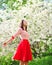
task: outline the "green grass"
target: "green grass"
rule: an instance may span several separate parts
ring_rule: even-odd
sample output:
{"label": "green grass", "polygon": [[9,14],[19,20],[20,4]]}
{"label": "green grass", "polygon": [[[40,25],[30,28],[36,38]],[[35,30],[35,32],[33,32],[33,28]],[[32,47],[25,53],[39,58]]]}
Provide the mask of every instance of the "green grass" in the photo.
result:
{"label": "green grass", "polygon": [[[52,56],[47,56],[45,57],[40,58],[42,59],[38,58],[37,58],[29,62],[28,65],[52,65]],[[5,56],[0,56],[0,65],[19,65],[19,61],[13,61],[11,60],[12,54],[11,53]]]}
{"label": "green grass", "polygon": [[45,57],[40,58],[42,59],[38,58],[36,59],[31,62],[29,62],[29,65],[52,65],[52,56],[49,56]]}

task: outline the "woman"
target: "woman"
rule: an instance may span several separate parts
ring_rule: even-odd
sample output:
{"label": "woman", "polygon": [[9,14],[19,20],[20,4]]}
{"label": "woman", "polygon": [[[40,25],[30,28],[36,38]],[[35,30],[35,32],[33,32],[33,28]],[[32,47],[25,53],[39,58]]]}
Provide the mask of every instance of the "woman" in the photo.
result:
{"label": "woman", "polygon": [[15,35],[14,35],[6,42],[3,44],[6,45],[7,43],[11,43],[12,40],[16,38],[14,37],[20,36],[21,40],[19,44],[13,57],[11,58],[14,60],[19,60],[20,61],[20,65],[25,65],[23,64],[28,65],[28,61],[31,61],[32,59],[32,54],[29,41],[28,38],[29,40],[29,35],[27,31],[27,21],[23,20],[22,19],[21,24],[18,30]]}

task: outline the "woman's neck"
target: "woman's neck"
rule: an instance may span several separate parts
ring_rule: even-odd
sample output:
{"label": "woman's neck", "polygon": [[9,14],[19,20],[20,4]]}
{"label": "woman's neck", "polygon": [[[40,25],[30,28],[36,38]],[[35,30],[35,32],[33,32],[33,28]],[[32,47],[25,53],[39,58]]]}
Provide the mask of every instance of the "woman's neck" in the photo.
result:
{"label": "woman's neck", "polygon": [[25,26],[23,26],[23,27],[25,31]]}

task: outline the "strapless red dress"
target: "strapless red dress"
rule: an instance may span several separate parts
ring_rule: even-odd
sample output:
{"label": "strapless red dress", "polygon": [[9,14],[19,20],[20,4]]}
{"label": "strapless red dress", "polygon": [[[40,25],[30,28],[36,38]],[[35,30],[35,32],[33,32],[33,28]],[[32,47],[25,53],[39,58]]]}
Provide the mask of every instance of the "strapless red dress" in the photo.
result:
{"label": "strapless red dress", "polygon": [[31,61],[32,59],[32,54],[29,42],[27,39],[22,39],[24,40],[21,40],[12,58],[14,60],[28,61]]}

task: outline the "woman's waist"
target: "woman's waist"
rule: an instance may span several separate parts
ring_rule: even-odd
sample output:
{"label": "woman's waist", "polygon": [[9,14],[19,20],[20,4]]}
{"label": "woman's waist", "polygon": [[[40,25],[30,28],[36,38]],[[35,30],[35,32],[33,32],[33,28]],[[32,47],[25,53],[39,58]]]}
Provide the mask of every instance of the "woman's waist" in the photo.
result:
{"label": "woman's waist", "polygon": [[29,39],[27,38],[22,38],[21,41],[29,41]]}
{"label": "woman's waist", "polygon": [[29,44],[29,40],[26,38],[22,38],[24,39],[21,39],[20,43],[23,44]]}
{"label": "woman's waist", "polygon": [[20,40],[28,40],[28,38],[23,38]]}

